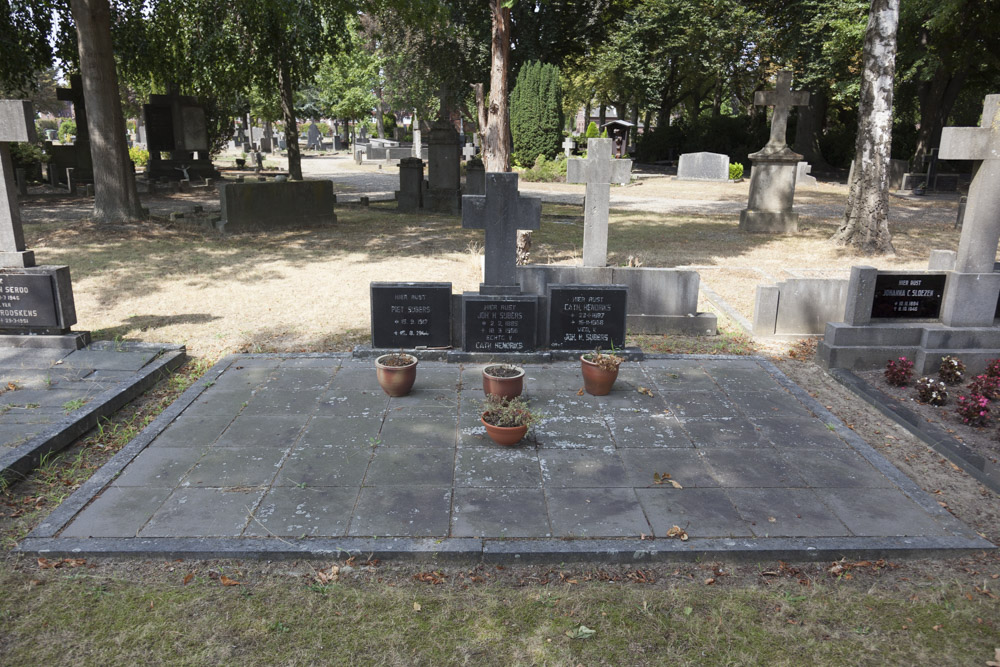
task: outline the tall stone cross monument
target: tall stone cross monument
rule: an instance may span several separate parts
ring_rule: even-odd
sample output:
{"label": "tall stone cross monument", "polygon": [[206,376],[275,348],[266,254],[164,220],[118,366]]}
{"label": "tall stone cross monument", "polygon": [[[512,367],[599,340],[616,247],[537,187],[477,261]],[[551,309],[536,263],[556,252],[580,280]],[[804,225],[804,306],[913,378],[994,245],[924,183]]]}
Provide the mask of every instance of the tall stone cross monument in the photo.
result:
{"label": "tall stone cross monument", "polygon": [[583,265],[589,267],[604,267],[607,263],[607,251],[610,193],[610,183],[627,184],[630,178],[632,160],[612,158],[612,139],[590,138],[588,142],[587,159],[571,158],[567,164],[567,183],[586,183],[583,255]]}
{"label": "tall stone cross monument", "polygon": [[776,89],[769,91],[757,91],[755,95],[755,106],[773,106],[770,139],[760,151],[750,155],[752,166],[748,207],[740,213],[740,229],[749,232],[776,233],[797,233],[797,214],[793,212],[793,204],[796,170],[796,166],[803,156],[791,150],[786,144],[786,135],[788,116],[793,106],[806,106],[810,100],[808,91],[791,91],[792,73],[787,71],[780,71],[777,76]]}
{"label": "tall stone cross monument", "polygon": [[942,302],[941,320],[948,326],[992,326],[1000,293],[1000,274],[994,272],[994,264],[1000,239],[1000,95],[988,95],[985,100],[980,127],[949,127],[942,130],[939,158],[947,160],[975,160],[976,165],[970,186],[961,236],[954,271],[949,273]]}
{"label": "tall stone cross monument", "polygon": [[490,172],[485,175],[485,195],[464,195],[462,206],[462,228],[485,229],[485,281],[480,287],[480,293],[496,295],[521,293],[516,274],[517,229],[538,230],[540,225],[541,202],[539,198],[519,196],[517,186],[518,176],[514,173],[498,173]]}
{"label": "tall stone cross monument", "polygon": [[30,267],[35,265],[33,252],[26,250],[20,213],[16,193],[15,176],[9,146],[9,142],[34,142],[36,137],[31,102],[20,100],[1,100],[0,105],[0,240],[0,267]]}

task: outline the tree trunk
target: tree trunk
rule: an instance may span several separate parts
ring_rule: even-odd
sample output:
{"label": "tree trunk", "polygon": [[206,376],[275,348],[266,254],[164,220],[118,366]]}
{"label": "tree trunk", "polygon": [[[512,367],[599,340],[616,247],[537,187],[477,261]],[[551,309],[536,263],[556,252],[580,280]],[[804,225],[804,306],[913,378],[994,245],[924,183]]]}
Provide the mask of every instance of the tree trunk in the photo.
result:
{"label": "tree trunk", "polygon": [[810,100],[807,106],[798,107],[798,113],[794,140],[792,150],[803,155],[803,160],[812,164],[814,174],[820,171],[828,170],[829,166],[822,154],[819,143],[819,139],[822,133],[828,104],[827,96],[825,90],[810,93]]}
{"label": "tree trunk", "polygon": [[71,0],[71,10],[77,30],[81,72],[88,124],[95,190],[94,220],[103,223],[118,223],[139,220],[145,218],[137,191],[133,167],[129,158],[125,122],[121,108],[115,62],[111,45],[109,0]]}
{"label": "tree trunk", "polygon": [[599,116],[598,129],[602,128],[606,122],[607,105],[602,102],[599,107]]}
{"label": "tree trunk", "polygon": [[289,176],[290,180],[302,180],[301,157],[299,146],[299,133],[295,114],[293,88],[290,70],[286,62],[282,60],[278,64],[278,79],[285,130]]}
{"label": "tree trunk", "polygon": [[504,7],[504,0],[489,0],[492,23],[491,58],[491,70],[488,117],[483,144],[484,167],[487,172],[510,172],[511,147],[507,84],[510,43],[510,9]]}
{"label": "tree trunk", "polygon": [[485,147],[485,133],[488,121],[488,112],[486,104],[485,95],[484,84],[478,83],[473,85],[477,115],[477,132],[479,139],[479,147]]}
{"label": "tree trunk", "polygon": [[914,157],[914,164],[920,165],[922,156],[930,154],[931,149],[939,146],[942,128],[967,78],[968,71],[950,72],[941,63],[937,68],[931,80],[921,85],[918,93],[920,108],[920,125]]}
{"label": "tree trunk", "polygon": [[862,83],[853,177],[849,185],[849,197],[843,223],[831,239],[840,245],[850,245],[859,253],[869,255],[894,253],[888,226],[888,184],[892,131],[892,102],[897,31],[899,16],[899,0],[873,0],[864,42]]}

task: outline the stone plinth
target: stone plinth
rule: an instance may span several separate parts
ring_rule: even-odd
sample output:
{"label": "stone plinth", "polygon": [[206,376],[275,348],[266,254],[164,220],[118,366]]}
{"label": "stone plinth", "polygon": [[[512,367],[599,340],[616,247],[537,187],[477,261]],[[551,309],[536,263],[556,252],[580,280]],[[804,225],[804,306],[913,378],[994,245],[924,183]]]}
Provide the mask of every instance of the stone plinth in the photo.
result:
{"label": "stone plinth", "polygon": [[425,208],[437,212],[457,214],[461,209],[461,175],[460,171],[461,157],[459,137],[452,125],[446,121],[437,121],[432,126],[428,141],[429,150],[428,171],[429,188],[424,199]]}
{"label": "stone plinth", "polygon": [[400,188],[396,193],[398,211],[412,212],[420,209],[423,205],[423,161],[418,158],[411,157],[400,160],[399,170]]}
{"label": "stone plinth", "polygon": [[785,147],[784,151],[771,152],[761,151],[750,156],[752,163],[748,208],[741,212],[739,227],[742,231],[756,233],[791,234],[797,233],[797,222],[798,214],[793,211],[793,205],[797,164],[803,157]]}
{"label": "stone plinth", "polygon": [[326,224],[335,222],[332,181],[300,181],[226,184],[220,187],[220,199],[222,216],[221,229],[227,232],[236,232],[278,229],[294,225]]}

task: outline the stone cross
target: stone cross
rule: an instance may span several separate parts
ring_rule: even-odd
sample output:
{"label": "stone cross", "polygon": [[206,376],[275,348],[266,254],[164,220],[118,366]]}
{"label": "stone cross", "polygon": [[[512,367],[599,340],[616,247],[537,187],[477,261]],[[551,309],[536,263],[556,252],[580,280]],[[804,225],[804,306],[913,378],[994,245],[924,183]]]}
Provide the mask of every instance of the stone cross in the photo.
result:
{"label": "stone cross", "polygon": [[17,199],[14,170],[9,147],[9,142],[32,142],[36,140],[33,109],[30,101],[20,100],[0,100],[0,267],[11,268],[31,267],[35,265],[33,252],[26,250],[20,213]]}
{"label": "stone cross", "polygon": [[74,115],[76,126],[76,143],[83,143],[89,141],[89,136],[82,80],[81,75],[75,74],[70,77],[70,88],[56,88],[57,99],[64,101],[70,101],[74,109]]}
{"label": "stone cross", "polygon": [[590,267],[604,267],[607,263],[607,247],[610,198],[610,183],[625,184],[629,182],[632,161],[624,159],[612,159],[612,148],[613,140],[609,138],[590,138],[588,142],[587,159],[571,158],[567,164],[567,183],[586,183],[583,255],[583,265]]}
{"label": "stone cross", "polygon": [[768,91],[756,91],[753,103],[757,106],[773,106],[770,138],[766,149],[779,150],[786,147],[786,133],[788,116],[792,106],[806,106],[809,102],[809,91],[791,91],[792,74],[790,71],[780,71],[777,76],[776,89]]}
{"label": "stone cross", "polygon": [[565,154],[566,158],[569,159],[573,150],[575,147],[575,143],[572,138],[567,136],[564,140],[562,144]]}
{"label": "stone cross", "polygon": [[462,228],[485,229],[485,281],[480,287],[480,294],[507,294],[520,292],[516,278],[517,229],[538,230],[540,225],[541,202],[540,198],[519,196],[518,191],[518,176],[514,173],[491,173],[486,173],[485,195],[464,195],[462,201]]}
{"label": "stone cross", "polygon": [[466,161],[476,156],[476,150],[475,146],[471,143],[467,143],[464,147],[462,151],[463,156]]}
{"label": "stone cross", "polygon": [[973,160],[978,162],[969,190],[964,222],[959,245],[955,270],[960,273],[979,273],[992,274],[997,248],[1000,241],[1000,95],[988,95],[985,100],[980,127],[947,127],[943,129],[938,157],[945,160]]}

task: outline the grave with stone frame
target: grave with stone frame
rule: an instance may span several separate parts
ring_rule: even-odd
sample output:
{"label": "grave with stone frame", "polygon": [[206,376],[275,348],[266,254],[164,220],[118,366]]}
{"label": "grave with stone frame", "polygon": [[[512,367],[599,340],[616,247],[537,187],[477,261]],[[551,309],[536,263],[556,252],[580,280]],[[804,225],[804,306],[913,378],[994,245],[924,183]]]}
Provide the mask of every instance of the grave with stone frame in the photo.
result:
{"label": "grave with stone frame", "polygon": [[17,196],[9,144],[13,142],[33,142],[35,138],[34,113],[30,102],[23,100],[0,100],[0,208],[0,347],[51,347],[81,349],[90,342],[89,332],[71,332],[70,327],[77,322],[69,266],[36,266],[33,252],[26,248]]}
{"label": "grave with stone frame", "polygon": [[[144,123],[147,129],[147,144],[149,152],[149,161],[146,169],[147,179],[157,179],[189,180],[192,175],[203,179],[218,178],[220,174],[215,168],[210,158],[207,125],[204,109],[196,97],[173,95],[150,95],[148,103],[143,106]],[[169,152],[170,156],[167,160],[161,157],[162,152]]]}
{"label": "grave with stone frame", "polygon": [[986,96],[980,127],[947,127],[942,130],[940,158],[976,161],[958,251],[932,251],[930,272],[881,272],[872,267],[853,267],[844,322],[830,322],[816,354],[822,364],[831,368],[867,369],[884,367],[888,359],[904,356],[913,359],[916,374],[936,373],[943,355],[959,356],[972,374],[983,372],[987,361],[1000,356],[1000,326],[996,325],[1000,307],[1000,273],[995,272],[997,248],[1000,243],[1000,95]]}
{"label": "grave with stone frame", "polygon": [[567,166],[567,181],[586,183],[583,259],[582,266],[562,265],[528,265],[515,268],[522,291],[545,298],[551,285],[570,284],[625,285],[629,288],[627,321],[629,329],[638,333],[686,333],[698,335],[714,335],[718,328],[715,314],[697,311],[700,277],[696,271],[649,267],[607,267],[608,221],[611,183],[628,183],[631,161],[611,158],[611,139],[590,138],[588,142],[587,159],[571,158]]}

